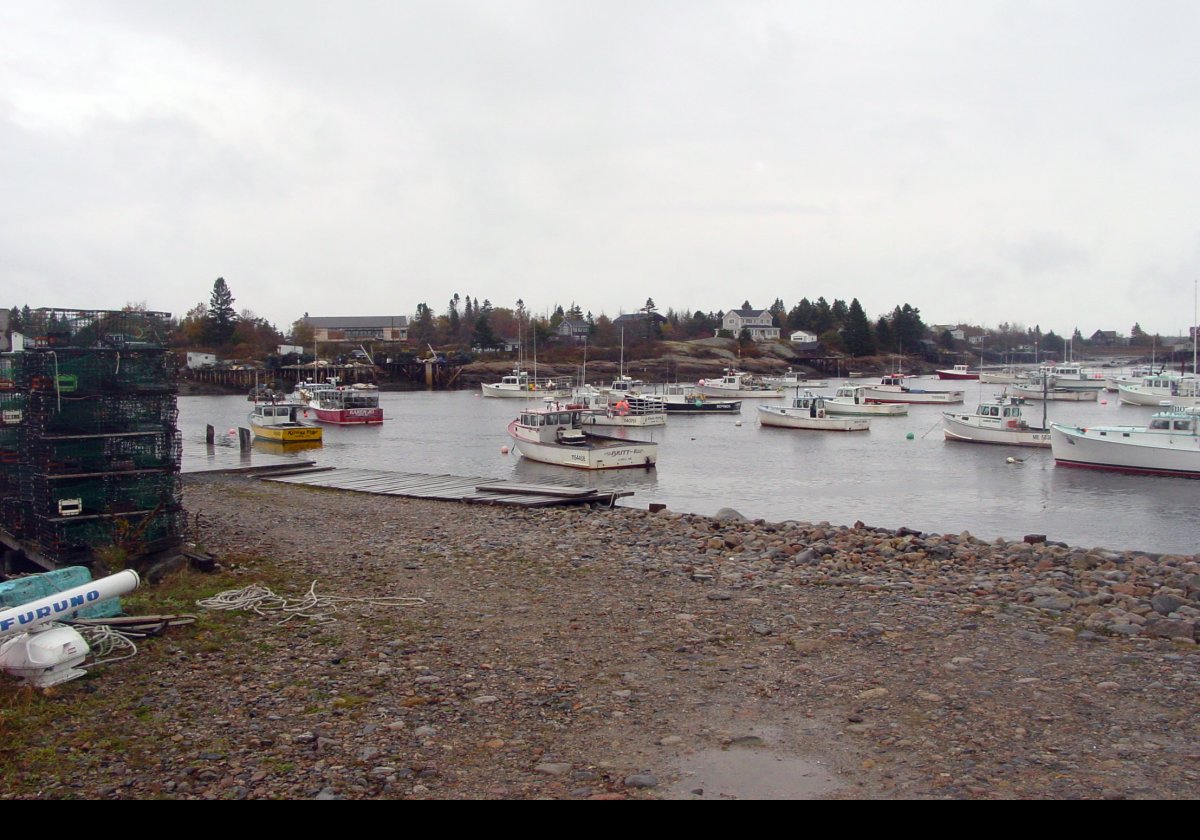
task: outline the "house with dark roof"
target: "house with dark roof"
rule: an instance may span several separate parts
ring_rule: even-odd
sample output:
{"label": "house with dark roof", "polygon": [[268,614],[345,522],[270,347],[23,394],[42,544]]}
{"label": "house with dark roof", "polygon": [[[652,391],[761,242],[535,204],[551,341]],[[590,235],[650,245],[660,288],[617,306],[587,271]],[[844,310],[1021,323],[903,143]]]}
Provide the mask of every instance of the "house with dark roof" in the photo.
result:
{"label": "house with dark roof", "polygon": [[751,339],[755,341],[776,340],[780,339],[780,329],[774,325],[772,313],[768,310],[756,310],[747,305],[739,309],[729,311],[723,316],[721,329],[728,330],[736,339],[744,328],[749,331]]}
{"label": "house with dark roof", "polygon": [[626,339],[633,341],[644,339],[654,340],[660,338],[662,325],[668,320],[657,312],[638,311],[633,313],[622,314],[615,318],[612,323],[618,332],[623,334]]}
{"label": "house with dark roof", "polygon": [[566,318],[556,327],[556,334],[568,343],[583,343],[587,338],[590,333],[590,325],[582,319]]}
{"label": "house with dark roof", "polygon": [[1117,332],[1113,330],[1096,330],[1090,338],[1091,343],[1106,346],[1114,346],[1120,344],[1127,344],[1128,342],[1119,338]]}
{"label": "house with dark roof", "polygon": [[316,341],[325,342],[359,342],[372,340],[381,341],[407,341],[409,324],[407,316],[398,316],[353,316],[331,317],[306,317],[301,320],[311,327]]}

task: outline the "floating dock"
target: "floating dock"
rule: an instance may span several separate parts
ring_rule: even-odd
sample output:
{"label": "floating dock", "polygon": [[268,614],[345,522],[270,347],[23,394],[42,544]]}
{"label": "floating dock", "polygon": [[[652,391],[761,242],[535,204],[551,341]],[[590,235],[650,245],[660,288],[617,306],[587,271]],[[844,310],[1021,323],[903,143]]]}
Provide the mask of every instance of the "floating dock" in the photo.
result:
{"label": "floating dock", "polygon": [[358,492],[424,499],[455,501],[471,504],[504,505],[530,508],[582,504],[612,506],[618,498],[633,495],[632,491],[599,490],[563,484],[527,484],[477,477],[408,473],[361,469],[302,468],[293,471],[277,472],[260,476],[260,480]]}

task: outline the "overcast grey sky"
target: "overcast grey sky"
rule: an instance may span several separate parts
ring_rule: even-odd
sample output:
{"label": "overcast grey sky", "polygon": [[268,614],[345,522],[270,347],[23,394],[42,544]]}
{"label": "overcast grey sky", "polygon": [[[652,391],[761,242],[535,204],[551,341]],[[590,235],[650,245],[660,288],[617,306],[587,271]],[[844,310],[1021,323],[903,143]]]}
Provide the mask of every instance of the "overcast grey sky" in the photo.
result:
{"label": "overcast grey sky", "polygon": [[573,302],[597,314],[636,310],[651,296],[661,308],[714,310],[815,297],[859,299],[871,317],[909,301],[929,323],[1014,321],[1057,331],[1142,328],[1174,335],[1190,323],[1200,262],[1200,5],[1191,0],[1004,2],[768,2],[507,0],[412,2],[0,0],[0,305],[113,308],[135,301],[182,315],[225,276],[237,303],[284,328],[302,314],[410,314],[422,300],[441,312],[454,291],[510,307],[520,297],[536,312]]}

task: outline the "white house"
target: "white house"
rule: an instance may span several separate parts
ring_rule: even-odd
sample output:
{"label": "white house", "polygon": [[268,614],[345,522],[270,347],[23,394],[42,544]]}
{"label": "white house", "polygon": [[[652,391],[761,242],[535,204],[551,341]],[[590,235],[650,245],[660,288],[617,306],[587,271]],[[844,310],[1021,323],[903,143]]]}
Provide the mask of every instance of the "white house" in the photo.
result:
{"label": "white house", "polygon": [[780,329],[773,325],[773,317],[769,310],[755,310],[748,307],[727,312],[722,321],[721,329],[727,330],[735,337],[739,336],[743,329],[748,330],[753,341],[777,340],[780,338]]}
{"label": "white house", "polygon": [[819,337],[814,333],[803,330],[797,330],[790,333],[790,342],[800,344],[813,344],[817,342]]}

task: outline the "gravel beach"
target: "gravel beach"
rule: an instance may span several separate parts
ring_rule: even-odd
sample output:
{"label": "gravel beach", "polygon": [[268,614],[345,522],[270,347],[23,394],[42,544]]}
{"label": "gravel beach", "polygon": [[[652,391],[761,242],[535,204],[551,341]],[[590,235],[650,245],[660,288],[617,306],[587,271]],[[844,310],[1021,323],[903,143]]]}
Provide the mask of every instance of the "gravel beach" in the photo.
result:
{"label": "gravel beach", "polygon": [[198,543],[223,565],[220,580],[235,587],[264,582],[280,595],[300,598],[315,580],[319,596],[420,598],[408,606],[339,601],[324,622],[194,608],[201,621],[145,643],[140,654],[28,703],[45,715],[54,703],[75,702],[70,717],[22,747],[52,751],[9,772],[3,797],[222,798],[1190,798],[1200,794],[1199,671],[1200,561],[1196,556],[1162,556],[1019,541],[1009,542],[821,523],[747,521],[730,512],[708,517],[622,508],[524,510],[400,499],[274,484],[243,476],[188,476],[185,499]]}

